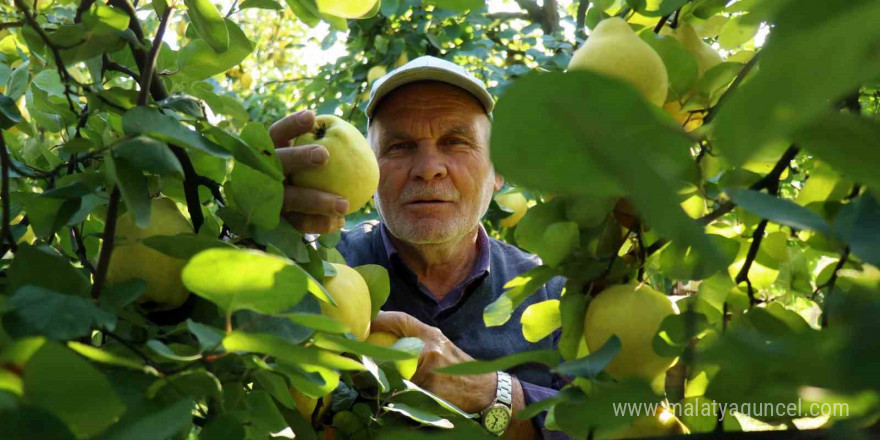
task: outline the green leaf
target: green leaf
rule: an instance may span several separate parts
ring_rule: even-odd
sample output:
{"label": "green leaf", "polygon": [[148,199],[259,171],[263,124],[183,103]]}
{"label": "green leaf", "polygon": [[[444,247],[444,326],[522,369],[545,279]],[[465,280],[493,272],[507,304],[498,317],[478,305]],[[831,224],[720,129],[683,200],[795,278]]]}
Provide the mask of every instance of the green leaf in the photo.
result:
{"label": "green leaf", "polygon": [[557,329],[561,326],[560,301],[556,299],[552,299],[533,304],[526,308],[521,317],[522,329],[523,336],[530,342],[537,342],[553,333]]}
{"label": "green leaf", "polygon": [[193,362],[199,360],[202,356],[199,354],[180,354],[164,343],[156,339],[150,339],[145,345],[153,351],[153,352],[166,359],[178,362]]}
{"label": "green leaf", "polygon": [[200,401],[206,399],[212,399],[216,401],[222,400],[222,385],[216,376],[210,372],[200,368],[196,369],[186,370],[160,378],[148,387],[145,393],[148,398],[152,399],[159,395],[163,395],[173,399],[179,399],[181,396],[190,398],[196,401]]}
{"label": "green leaf", "polygon": [[227,335],[223,340],[224,347],[229,351],[241,351],[261,353],[276,357],[280,361],[294,365],[305,364],[343,370],[364,370],[363,365],[351,359],[312,347],[305,347],[292,344],[279,337],[266,334],[254,334],[238,332],[234,332]]}
{"label": "green leaf", "polygon": [[[601,427],[605,430],[612,430],[629,425],[636,416],[636,411],[614,411],[625,404],[638,405],[659,404],[659,397],[655,396],[648,384],[640,381],[624,381],[626,382],[603,383],[594,382],[589,396],[581,394],[581,398],[574,398],[556,405],[553,410],[554,418],[558,427],[576,438],[586,438],[590,430]],[[605,431],[596,431],[596,435],[605,438],[609,433]]]}
{"label": "green leaf", "polygon": [[[14,292],[23,286],[30,285],[43,288],[50,291],[65,293],[78,296],[89,297],[91,288],[91,283],[82,272],[73,267],[68,259],[58,254],[56,250],[48,246],[35,246],[20,244],[12,263],[7,272],[8,281],[6,287],[6,292]],[[52,276],[45,276],[51,272]]]}
{"label": "green leaf", "polygon": [[307,365],[302,365],[299,367],[289,365],[279,364],[274,367],[275,371],[285,375],[291,383],[292,386],[302,393],[313,398],[321,398],[335,390],[339,384],[339,373],[326,368]]}
{"label": "green leaf", "polygon": [[15,101],[4,94],[0,93],[0,129],[6,130],[21,122],[21,115]]}
{"label": "green leaf", "polygon": [[274,0],[246,0],[239,5],[240,9],[254,8],[272,10],[282,10],[283,6]]}
{"label": "green leaf", "polygon": [[65,423],[50,412],[42,408],[29,406],[21,406],[16,408],[10,408],[0,412],[0,426],[3,426],[5,440],[12,440],[50,439],[55,440],[75,440],[76,438]]}
{"label": "green leaf", "polygon": [[125,404],[119,397],[106,377],[83,358],[57,343],[47,341],[29,360],[23,374],[25,397],[29,402],[49,410],[66,423],[73,433],[82,438],[98,434],[114,423],[126,410]]}
{"label": "green leaf", "polygon": [[128,28],[130,17],[122,10],[96,2],[82,15],[81,23],[63,25],[49,35],[50,40],[57,45],[66,49],[61,50],[61,55],[66,65],[100,56],[104,52],[112,53],[120,50],[125,46],[124,33]]}
{"label": "green leaf", "polygon": [[396,412],[420,423],[437,428],[451,429],[455,427],[449,420],[423,410],[401,403],[390,403],[382,407],[387,411]]}
{"label": "green leaf", "polygon": [[188,17],[201,38],[217,53],[223,53],[229,48],[230,38],[225,21],[223,17],[210,0],[184,0]]}
{"label": "green leaf", "polygon": [[204,39],[195,39],[186,44],[179,52],[177,61],[179,70],[175,76],[183,82],[199,81],[223,72],[240,63],[253,51],[254,45],[233,21],[225,19],[226,27],[229,34],[229,48],[221,53],[216,52]]}
{"label": "green leaf", "polygon": [[125,112],[122,123],[125,133],[132,136],[142,134],[173,144],[200,151],[216,157],[227,158],[231,156],[228,151],[208,140],[198,133],[190,129],[171,116],[163,114],[154,108],[139,106]]}
{"label": "green leaf", "polygon": [[221,414],[207,423],[199,434],[199,440],[241,440],[245,439],[245,431],[243,426],[239,419],[230,413]]}
{"label": "green leaf", "polygon": [[554,267],[560,265],[577,246],[580,240],[579,229],[577,224],[573,222],[557,222],[550,225],[543,233],[543,241],[542,251],[539,255],[547,266]]}
{"label": "green leaf", "polygon": [[67,343],[68,348],[93,361],[109,365],[120,366],[148,373],[153,368],[147,366],[141,358],[128,357],[92,346],[73,341]]}
{"label": "green leaf", "polygon": [[125,418],[105,432],[99,440],[163,440],[171,438],[192,425],[192,413],[196,404],[190,399],[182,399],[170,404],[150,401],[133,416],[127,413]]}
{"label": "green leaf", "polygon": [[868,1],[848,2],[842,5],[833,4],[820,0],[789,2],[780,13],[761,55],[760,69],[746,82],[732,92],[715,118],[714,145],[736,166],[743,164],[757,151],[771,143],[784,140],[805,124],[827,110],[830,101],[835,101],[875,77],[880,68],[880,58],[875,56],[875,43],[880,36],[880,28],[874,25],[874,17],[880,15],[880,3]]}
{"label": "green leaf", "polygon": [[[709,322],[706,315],[692,310],[685,310],[684,312],[667,316],[662,322],[652,341],[653,350],[661,356],[673,357],[681,354],[693,338],[701,337],[709,326]],[[751,312],[745,316],[751,315]]]}
{"label": "green leaf", "polygon": [[55,340],[67,340],[90,336],[92,327],[113,330],[116,324],[116,316],[99,308],[88,298],[58,293],[39,287],[29,285],[19,288],[8,300],[5,306],[7,310],[2,319],[3,326],[10,336],[18,338],[35,335],[42,335]]}
{"label": "green leaf", "polygon": [[262,229],[270,230],[276,227],[280,219],[282,206],[284,198],[284,190],[283,183],[268,176],[242,163],[236,163],[226,184],[228,189],[227,194],[236,209],[244,216],[248,224],[253,224]]}
{"label": "green leaf", "polygon": [[464,12],[468,10],[475,11],[482,9],[485,5],[484,0],[421,0],[426,4],[434,5],[438,7],[461,12]]}
{"label": "green leaf", "polygon": [[[720,255],[702,231],[701,227],[682,211],[676,194],[681,180],[694,174],[693,162],[689,154],[690,142],[682,130],[666,118],[658,115],[659,109],[654,108],[629,84],[587,70],[561,73],[533,73],[519,79],[504,92],[496,107],[492,138],[492,160],[499,172],[512,180],[538,189],[568,194],[616,195],[624,191],[630,195],[637,210],[647,223],[661,235],[698,248],[708,259],[719,259]],[[535,145],[549,145],[552,152],[534,148]],[[528,126],[541,126],[542,130],[521,130]],[[533,112],[523,112],[522,108],[530,108]]]}
{"label": "green leaf", "polygon": [[298,18],[304,23],[310,27],[317,25],[320,20],[320,16],[316,5],[308,0],[286,0],[286,2],[296,16]]}
{"label": "green leaf", "polygon": [[729,188],[724,191],[729,195],[732,201],[743,208],[775,223],[803,230],[811,230],[826,234],[830,233],[830,227],[819,215],[790,201],[778,198],[765,193],[758,192],[753,190],[737,188]]}
{"label": "green leaf", "polygon": [[594,379],[615,358],[621,349],[622,345],[617,335],[612,335],[599,349],[582,358],[565,362],[557,366],[555,370],[559,374],[569,375]]}
{"label": "green leaf", "polygon": [[699,75],[698,65],[695,59],[678,40],[670,36],[663,36],[655,34],[649,27],[644,31],[639,33],[639,37],[653,48],[662,59],[667,71],[669,86],[677,96],[685,96],[694,86]]}
{"label": "green leaf", "polygon": [[268,131],[262,123],[256,122],[250,122],[244,128],[241,133],[241,138],[248,146],[256,159],[257,166],[248,165],[266,174],[275,180],[284,180],[284,176],[282,172],[282,166],[277,154],[274,144]]}
{"label": "green leaf", "polygon": [[364,355],[369,356],[377,360],[392,361],[406,360],[418,357],[418,353],[411,353],[397,350],[335,335],[317,333],[314,337],[314,344],[318,347],[330,350]]}
{"label": "green leaf", "polygon": [[292,313],[285,315],[288,319],[297,324],[313,329],[329,333],[343,334],[352,330],[347,325],[331,317],[322,314],[304,313]]}
{"label": "green leaf", "polygon": [[534,350],[516,353],[493,360],[481,361],[468,361],[433,370],[438,373],[454,375],[471,375],[484,374],[502,370],[507,370],[518,365],[530,363],[537,363],[549,366],[554,367],[559,363],[559,353],[555,350]]}
{"label": "green leaf", "polygon": [[196,294],[216,304],[228,313],[245,309],[268,314],[283,312],[300,301],[307,291],[307,277],[304,271],[291,261],[284,258],[253,250],[249,250],[214,248],[203,251],[191,258],[182,271],[182,279],[186,287]]}
{"label": "green leaf", "polygon": [[679,280],[703,280],[724,269],[733,262],[739,249],[739,242],[719,235],[709,234],[709,239],[722,254],[722,259],[715,261],[703,258],[698,251],[690,247],[680,246],[674,242],[670,244],[660,253],[658,261],[661,272],[669,278]]}
{"label": "green leaf", "polygon": [[112,147],[114,157],[125,161],[132,166],[138,169],[155,175],[170,176],[183,180],[184,174],[180,162],[170,149],[166,143],[144,136],[138,136],[120,141]]}
{"label": "green leaf", "polygon": [[113,310],[121,309],[137,300],[143,293],[146,287],[146,280],[135,278],[118,283],[106,286],[102,291],[99,300],[102,306],[108,309]]}
{"label": "green leaf", "polygon": [[852,180],[860,182],[872,188],[880,189],[880,176],[875,165],[880,163],[880,149],[876,148],[877,139],[880,139],[880,123],[876,119],[835,111],[829,111],[799,129],[794,136],[796,145],[816,155]]}
{"label": "green leaf", "polygon": [[110,158],[106,161],[108,169],[108,173],[113,177],[117,184],[126,207],[131,214],[136,225],[141,228],[145,228],[149,226],[151,211],[151,202],[150,193],[147,180],[141,171],[129,162],[123,159]]}
{"label": "green leaf", "polygon": [[719,35],[718,42],[723,49],[732,50],[737,48],[746,43],[754,37],[760,26],[761,20],[756,20],[748,14],[732,16],[724,25],[721,30]]}
{"label": "green leaf", "polygon": [[880,205],[874,195],[870,192],[865,192],[858,198],[842,208],[835,220],[833,225],[835,234],[849,244],[853,254],[876,267],[880,267]]}
{"label": "green leaf", "polygon": [[507,282],[504,287],[508,290],[485,308],[483,314],[483,319],[486,326],[490,327],[502,325],[507,322],[515,309],[526,299],[532,294],[536,292],[553,277],[557,274],[553,269],[547,266],[537,266]]}
{"label": "green leaf", "polygon": [[[230,96],[214,93],[213,86],[204,81],[198,81],[190,84],[186,90],[191,95],[204,101],[211,109],[216,114],[230,116],[235,121],[241,123],[247,122],[250,117],[240,101]],[[224,129],[217,127],[218,131]]]}
{"label": "green leaf", "polygon": [[280,403],[286,407],[292,409],[296,409],[296,402],[289,391],[289,387],[283,376],[283,375],[266,370],[262,370],[255,371],[254,376],[261,387],[265,390]]}
{"label": "green leaf", "polygon": [[156,235],[145,238],[141,242],[145,245],[158,251],[175,258],[188,260],[193,256],[205,250],[217,248],[228,249],[235,248],[232,244],[221,240],[200,235],[193,233],[182,233],[175,235]]}
{"label": "green leaf", "polygon": [[321,13],[344,18],[355,19],[359,18],[369,13],[374,7],[379,0],[316,0],[316,5]]}
{"label": "green leaf", "polygon": [[583,334],[584,318],[588,303],[588,296],[575,292],[567,293],[560,298],[560,310],[562,331],[558,344],[558,349],[563,358],[567,360],[576,359],[581,344],[585,345]]}
{"label": "green leaf", "polygon": [[372,307],[371,320],[377,316],[381,307],[386,301],[390,293],[390,281],[387,269],[381,266],[373,264],[368,264],[355,267],[354,269],[363,277],[366,282],[370,292],[371,303]]}
{"label": "green leaf", "polygon": [[218,329],[196,322],[191,319],[187,319],[186,324],[187,329],[196,337],[202,350],[210,350],[220,346],[223,338],[223,333]]}

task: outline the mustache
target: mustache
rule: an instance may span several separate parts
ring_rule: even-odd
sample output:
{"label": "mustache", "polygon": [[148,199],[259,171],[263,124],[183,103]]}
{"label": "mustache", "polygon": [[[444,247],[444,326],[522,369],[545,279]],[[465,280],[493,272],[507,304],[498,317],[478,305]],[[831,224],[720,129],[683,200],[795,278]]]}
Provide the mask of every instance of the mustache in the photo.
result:
{"label": "mustache", "polygon": [[407,185],[404,189],[399,198],[401,202],[406,203],[418,200],[424,200],[428,199],[450,201],[456,201],[460,199],[460,193],[451,185]]}

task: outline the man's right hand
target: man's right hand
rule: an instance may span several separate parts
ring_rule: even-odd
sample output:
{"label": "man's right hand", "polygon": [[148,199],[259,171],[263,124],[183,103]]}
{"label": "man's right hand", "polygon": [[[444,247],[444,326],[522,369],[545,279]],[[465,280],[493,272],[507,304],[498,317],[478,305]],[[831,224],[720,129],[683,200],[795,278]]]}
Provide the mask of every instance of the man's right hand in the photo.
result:
{"label": "man's right hand", "polygon": [[269,132],[274,144],[286,178],[284,188],[284,199],[281,216],[302,233],[328,233],[340,230],[345,222],[343,214],[348,210],[348,200],[334,194],[309,188],[292,186],[290,177],[296,173],[310,168],[323,166],[329,159],[329,152],[321,145],[290,146],[292,140],[312,129],[315,119],[314,113],[308,109],[287,116],[270,126]]}

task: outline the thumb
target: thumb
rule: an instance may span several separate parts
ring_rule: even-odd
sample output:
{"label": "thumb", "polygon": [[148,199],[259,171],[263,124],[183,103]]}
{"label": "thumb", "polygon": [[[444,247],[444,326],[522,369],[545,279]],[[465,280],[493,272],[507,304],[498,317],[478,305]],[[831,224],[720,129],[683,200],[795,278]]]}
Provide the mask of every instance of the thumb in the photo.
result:
{"label": "thumb", "polygon": [[427,325],[407,313],[392,311],[381,311],[371,323],[371,332],[385,332],[393,334],[399,338],[408,337],[417,337],[423,339],[433,332],[433,327]]}

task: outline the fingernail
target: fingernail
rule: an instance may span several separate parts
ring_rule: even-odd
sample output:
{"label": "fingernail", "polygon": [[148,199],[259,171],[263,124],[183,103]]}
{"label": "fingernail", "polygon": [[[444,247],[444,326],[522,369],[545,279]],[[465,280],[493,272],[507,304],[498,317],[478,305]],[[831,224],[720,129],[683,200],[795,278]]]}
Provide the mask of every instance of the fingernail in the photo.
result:
{"label": "fingernail", "polygon": [[344,215],[347,211],[349,207],[349,202],[345,199],[341,199],[340,197],[335,203],[335,210],[339,213]]}
{"label": "fingernail", "polygon": [[325,149],[321,147],[316,147],[311,150],[309,154],[310,160],[313,164],[318,164],[318,165],[326,163],[329,158],[329,155]]}

